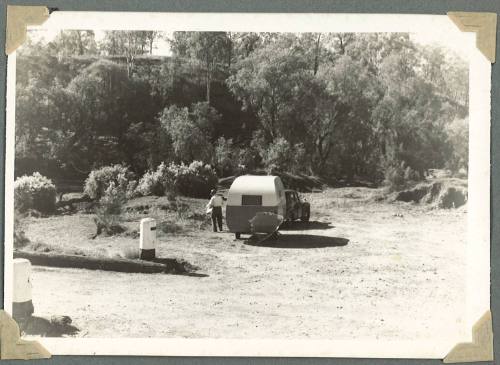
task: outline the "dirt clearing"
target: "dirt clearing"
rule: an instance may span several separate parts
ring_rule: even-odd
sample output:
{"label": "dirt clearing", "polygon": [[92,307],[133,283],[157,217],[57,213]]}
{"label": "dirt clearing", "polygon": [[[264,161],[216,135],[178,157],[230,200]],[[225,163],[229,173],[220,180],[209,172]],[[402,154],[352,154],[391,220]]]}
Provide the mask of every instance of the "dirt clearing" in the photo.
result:
{"label": "dirt clearing", "polygon": [[[374,198],[380,191],[366,188],[341,188],[306,195],[311,207],[311,223],[294,223],[282,228],[280,239],[263,246],[253,246],[227,232],[213,233],[199,222],[200,227],[161,235],[157,256],[185,260],[200,268],[200,277],[159,274],[135,274],[35,266],[32,277],[35,314],[39,316],[69,315],[80,331],[76,336],[95,337],[277,338],[366,339],[392,339],[441,338],[449,333],[455,335],[460,328],[465,302],[465,273],[466,209],[454,210],[431,209],[410,203],[377,202]],[[71,250],[92,250],[101,254],[114,255],[125,247],[138,245],[138,239],[129,236],[87,239],[91,217],[83,214],[60,217],[32,219],[26,226],[27,237],[54,237],[50,244],[62,246],[69,244]]]}

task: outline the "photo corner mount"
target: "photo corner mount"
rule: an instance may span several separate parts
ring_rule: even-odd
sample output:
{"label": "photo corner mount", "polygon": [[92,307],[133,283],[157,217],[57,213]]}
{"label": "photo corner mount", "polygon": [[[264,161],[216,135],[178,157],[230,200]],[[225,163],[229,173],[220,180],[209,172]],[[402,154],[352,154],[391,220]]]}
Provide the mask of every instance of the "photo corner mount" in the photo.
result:
{"label": "photo corner mount", "polygon": [[20,332],[19,327],[15,320],[6,312],[4,310],[0,310],[0,360],[13,359],[31,360],[34,359],[47,359],[51,357],[51,355],[41,344],[36,341],[32,341],[22,340],[20,337]]}
{"label": "photo corner mount", "polygon": [[44,6],[16,6],[8,5],[7,8],[6,34],[5,49],[6,54],[9,55],[25,42],[26,38],[27,26],[32,25],[42,25],[49,17],[49,8]]}
{"label": "photo corner mount", "polygon": [[472,342],[466,343],[460,343],[456,344],[443,360],[444,363],[457,363],[466,362],[489,361],[493,361],[494,357],[493,346],[493,335],[491,311],[489,309],[474,325],[472,329]]}
{"label": "photo corner mount", "polygon": [[495,63],[496,55],[496,39],[497,17],[497,13],[479,12],[448,12],[447,15],[462,32],[476,32],[476,46],[479,50],[491,63]]}

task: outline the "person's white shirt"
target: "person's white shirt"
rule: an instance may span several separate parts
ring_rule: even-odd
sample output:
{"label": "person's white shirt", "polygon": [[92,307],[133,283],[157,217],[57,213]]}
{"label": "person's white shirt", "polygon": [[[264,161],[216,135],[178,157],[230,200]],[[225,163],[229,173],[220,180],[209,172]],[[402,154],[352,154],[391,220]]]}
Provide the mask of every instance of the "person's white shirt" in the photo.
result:
{"label": "person's white shirt", "polygon": [[209,214],[212,212],[212,208],[215,207],[222,207],[223,202],[223,198],[219,195],[215,194],[217,195],[212,196],[212,197],[207,205],[206,209],[206,213]]}
{"label": "person's white shirt", "polygon": [[210,199],[209,204],[210,207],[222,207],[223,201],[223,200],[221,196],[216,194]]}

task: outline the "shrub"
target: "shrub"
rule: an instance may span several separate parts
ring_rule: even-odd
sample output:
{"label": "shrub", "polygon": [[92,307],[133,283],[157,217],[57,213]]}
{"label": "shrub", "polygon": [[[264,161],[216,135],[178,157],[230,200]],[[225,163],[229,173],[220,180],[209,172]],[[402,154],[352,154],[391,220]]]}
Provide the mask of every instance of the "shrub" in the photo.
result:
{"label": "shrub", "polygon": [[177,222],[169,220],[164,220],[166,221],[161,221],[159,224],[159,229],[164,233],[169,234],[173,234],[178,233],[183,231],[183,226]]}
{"label": "shrub", "polygon": [[97,230],[97,235],[104,233],[111,235],[123,232],[121,224],[122,219],[123,207],[126,201],[126,193],[120,188],[116,186],[114,182],[111,182],[100,200],[95,212],[96,216],[94,220]]}
{"label": "shrub", "polygon": [[421,180],[421,177],[418,171],[414,170],[409,166],[407,166],[404,172],[404,178],[405,182],[412,181],[416,182]]}
{"label": "shrub", "polygon": [[385,185],[389,187],[391,191],[398,191],[407,186],[409,182],[417,182],[422,180],[422,175],[417,171],[406,165],[404,161],[397,164],[398,163],[391,164],[387,164],[384,174],[385,181]]}
{"label": "shrub", "polygon": [[168,191],[172,191],[174,188],[174,174],[173,170],[168,167],[162,162],[155,171],[150,171],[146,172],[140,180],[137,187],[137,191],[142,195],[146,196],[151,195],[161,196],[165,195]]}
{"label": "shrub", "polygon": [[122,191],[125,195],[132,194],[135,190],[135,181],[133,180],[134,176],[132,172],[130,172],[128,168],[117,163],[116,165],[106,166],[91,172],[85,182],[84,189],[84,193],[92,199],[97,200],[101,199],[104,195],[105,192],[110,186],[112,182],[114,184],[114,188]]}
{"label": "shrub", "polygon": [[15,208],[14,217],[14,240],[13,245],[15,249],[24,248],[28,243],[29,245],[30,241],[25,235],[23,223],[22,218],[23,218],[19,211]]}
{"label": "shrub", "polygon": [[399,190],[404,187],[405,183],[405,173],[404,162],[398,165],[391,165],[387,166],[384,174],[385,178],[385,184],[392,190]]}
{"label": "shrub", "polygon": [[51,180],[43,176],[37,172],[30,176],[22,176],[15,181],[14,188],[14,196],[15,208],[21,212],[25,212],[31,209],[34,209],[43,213],[51,213],[55,211],[56,201],[56,189]]}
{"label": "shrub", "polygon": [[131,180],[133,181],[129,181],[125,195],[127,199],[131,199],[137,197],[141,195],[138,190],[138,188],[137,190],[138,184],[136,180]]}
{"label": "shrub", "polygon": [[174,178],[174,186],[176,191],[185,196],[197,198],[206,198],[210,195],[210,190],[216,186],[218,179],[214,169],[209,165],[205,165],[200,161],[194,161],[188,166],[183,164],[179,165],[172,164],[168,167]]}
{"label": "shrub", "polygon": [[140,180],[136,190],[142,195],[154,195],[161,196],[166,195],[170,201],[175,201],[178,194],[191,197],[201,198],[205,198],[209,196],[210,190],[216,186],[218,179],[214,169],[209,165],[205,165],[200,161],[193,161],[190,165],[180,164],[180,165],[172,163],[167,166],[162,162],[155,171],[147,171]]}

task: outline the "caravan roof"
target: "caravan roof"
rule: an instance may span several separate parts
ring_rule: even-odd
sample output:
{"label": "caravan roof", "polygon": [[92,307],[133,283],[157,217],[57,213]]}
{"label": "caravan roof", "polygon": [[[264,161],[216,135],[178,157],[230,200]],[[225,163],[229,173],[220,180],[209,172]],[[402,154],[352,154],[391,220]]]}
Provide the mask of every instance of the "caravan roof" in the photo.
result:
{"label": "caravan roof", "polygon": [[273,206],[279,204],[279,203],[283,196],[284,187],[281,180],[278,176],[270,176],[242,175],[244,176],[237,177],[232,184],[229,190],[228,195],[227,205],[242,205],[242,195],[247,195],[262,196],[262,206]]}

